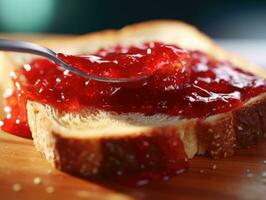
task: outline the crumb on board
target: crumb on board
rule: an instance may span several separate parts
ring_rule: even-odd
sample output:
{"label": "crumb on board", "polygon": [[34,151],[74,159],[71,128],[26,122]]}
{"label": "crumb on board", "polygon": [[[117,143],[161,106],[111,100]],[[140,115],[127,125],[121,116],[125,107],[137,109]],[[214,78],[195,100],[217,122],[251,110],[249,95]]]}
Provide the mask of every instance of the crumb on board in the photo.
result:
{"label": "crumb on board", "polygon": [[12,188],[14,192],[18,192],[21,191],[22,188],[20,184],[17,183],[13,185]]}
{"label": "crumb on board", "polygon": [[80,197],[85,198],[90,196],[90,192],[89,192],[85,190],[80,190],[78,191],[77,192],[77,196]]}
{"label": "crumb on board", "polygon": [[54,193],[55,190],[53,186],[47,186],[46,188],[46,192],[50,194]]}
{"label": "crumb on board", "polygon": [[41,183],[42,181],[40,177],[36,177],[33,179],[33,183],[36,185],[42,184]]}

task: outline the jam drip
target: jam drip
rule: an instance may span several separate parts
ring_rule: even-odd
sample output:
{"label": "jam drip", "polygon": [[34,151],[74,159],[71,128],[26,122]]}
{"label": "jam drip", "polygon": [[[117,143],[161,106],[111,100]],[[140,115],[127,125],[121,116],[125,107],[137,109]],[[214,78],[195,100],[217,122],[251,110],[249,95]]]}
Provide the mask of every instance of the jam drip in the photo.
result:
{"label": "jam drip", "polygon": [[265,80],[234,66],[226,61],[218,61],[211,58],[202,52],[183,50],[176,46],[150,42],[137,46],[123,47],[119,46],[100,50],[93,55],[71,56],[59,54],[59,57],[69,64],[85,72],[106,77],[133,77],[145,75],[150,75],[147,80],[132,84],[104,83],[86,79],[78,76],[45,59],[38,59],[18,70],[12,76],[15,88],[12,95],[7,98],[7,116],[2,127],[3,130],[25,137],[31,137],[27,122],[26,109],[26,101],[31,100],[50,105],[62,112],[80,112],[83,108],[102,109],[108,111],[114,111],[118,113],[139,112],[148,115],[160,113],[176,116],[182,116],[188,118],[205,118],[212,115],[229,111],[239,108],[245,101],[266,91],[266,84]]}

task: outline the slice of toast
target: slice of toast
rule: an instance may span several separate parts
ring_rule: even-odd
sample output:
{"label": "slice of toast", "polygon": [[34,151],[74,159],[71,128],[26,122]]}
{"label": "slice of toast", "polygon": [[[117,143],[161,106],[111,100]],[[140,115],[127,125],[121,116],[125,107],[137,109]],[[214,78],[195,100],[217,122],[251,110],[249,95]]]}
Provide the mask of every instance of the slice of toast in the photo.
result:
{"label": "slice of toast", "polygon": [[[232,156],[238,148],[246,147],[257,143],[265,138],[266,128],[266,94],[262,94],[247,101],[240,109],[208,117],[204,120],[198,119],[187,119],[159,114],[148,116],[139,113],[117,114],[112,112],[84,110],[80,113],[66,113],[60,114],[57,110],[50,106],[31,101],[27,102],[28,120],[36,148],[43,153],[50,162],[58,168],[66,172],[86,176],[97,174],[117,173],[121,166],[130,170],[135,170],[133,166],[137,161],[134,154],[140,143],[153,148],[158,152],[165,154],[164,147],[169,147],[173,157],[178,158],[182,153],[183,146],[188,158],[192,158],[195,154],[202,154],[209,155],[215,158]],[[162,21],[146,22],[129,26],[117,31],[110,30],[86,35],[61,44],[53,43],[42,43],[56,51],[71,54],[91,53],[101,48],[117,44],[130,45],[148,41],[158,41],[178,45],[184,48],[201,50],[217,59],[229,60],[236,65],[261,76],[266,77],[265,71],[261,68],[250,64],[237,56],[227,52],[218,46],[213,41],[190,25],[177,21]],[[0,65],[4,61],[13,67],[17,67],[33,58],[32,57],[10,53],[4,55]],[[145,153],[149,156],[149,148]],[[164,162],[161,158],[156,161]],[[178,141],[179,137],[183,144]],[[175,145],[178,150],[174,151]],[[160,141],[159,145],[157,137]]]}

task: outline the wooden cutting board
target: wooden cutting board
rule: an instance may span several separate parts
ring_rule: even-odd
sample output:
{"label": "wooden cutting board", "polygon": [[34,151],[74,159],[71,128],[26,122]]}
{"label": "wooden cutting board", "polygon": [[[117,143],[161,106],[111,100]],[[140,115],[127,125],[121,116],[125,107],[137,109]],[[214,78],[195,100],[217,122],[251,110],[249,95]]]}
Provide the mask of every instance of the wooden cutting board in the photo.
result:
{"label": "wooden cutting board", "polygon": [[[266,142],[251,148],[239,151],[237,155],[228,159],[214,160],[203,157],[196,157],[191,161],[189,170],[185,173],[177,176],[167,181],[154,182],[143,186],[129,186],[120,184],[105,180],[100,183],[93,182],[89,180],[84,180],[61,172],[52,168],[42,155],[36,151],[32,141],[0,132],[0,200],[12,200],[16,199],[23,200],[61,199],[65,200],[70,199],[116,200],[144,199],[151,200],[194,199],[202,199],[206,200],[211,199],[266,199]],[[13,36],[13,38],[25,38],[28,40],[40,39],[40,36],[36,37],[28,36]],[[47,38],[47,36],[43,37],[41,35],[41,39]],[[7,34],[6,37],[11,37]],[[57,37],[56,40],[61,39]]]}
{"label": "wooden cutting board", "polygon": [[[78,199],[109,200],[146,199],[152,200],[173,199],[248,199],[266,199],[266,164],[263,162],[266,161],[266,143],[257,146],[252,148],[239,151],[239,154],[231,158],[219,160],[214,160],[202,157],[197,157],[192,160],[188,172],[177,176],[168,181],[154,182],[144,186],[136,186],[136,187],[121,185],[105,180],[101,183],[96,183],[78,178],[69,175],[53,169],[40,153],[36,151],[31,140],[21,138],[0,132],[0,200],[11,200],[16,199],[25,200],[36,199],[40,200],[45,199]],[[15,183],[21,185],[21,190],[16,192],[14,187]],[[41,180],[40,184],[33,183],[37,180]]]}

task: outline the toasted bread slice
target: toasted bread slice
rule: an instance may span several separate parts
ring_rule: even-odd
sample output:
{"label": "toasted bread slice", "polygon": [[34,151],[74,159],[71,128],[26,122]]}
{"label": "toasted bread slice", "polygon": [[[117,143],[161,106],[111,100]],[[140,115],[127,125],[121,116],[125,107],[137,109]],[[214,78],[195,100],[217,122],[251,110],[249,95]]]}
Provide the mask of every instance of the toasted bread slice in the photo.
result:
{"label": "toasted bread slice", "polygon": [[[159,114],[147,116],[138,113],[118,114],[111,112],[85,110],[80,113],[60,113],[51,106],[29,101],[27,105],[28,119],[36,148],[43,153],[50,162],[58,168],[67,172],[85,176],[97,174],[115,173],[119,168],[118,164],[131,169],[130,164],[135,163],[129,155],[129,147],[136,148],[133,144],[142,142],[155,148],[162,153],[162,146],[170,146],[177,145],[179,150],[172,152],[177,158],[182,151],[182,144],[189,159],[196,154],[203,154],[210,155],[215,158],[231,156],[239,148],[255,144],[265,137],[266,129],[266,94],[261,94],[245,103],[240,109],[208,117],[204,120],[196,119],[187,119]],[[238,57],[225,51],[206,36],[190,25],[177,21],[152,21],[129,26],[117,31],[111,30],[85,35],[62,44],[52,43],[43,43],[56,51],[71,54],[91,53],[100,48],[116,44],[130,45],[148,41],[159,41],[178,45],[184,48],[201,50],[217,59],[228,60],[237,65],[260,76],[266,77],[265,71],[261,68],[250,64]],[[33,58],[32,57],[15,54],[5,54],[5,61],[10,60],[17,67]],[[160,138],[161,146],[156,141],[156,137]],[[178,137],[182,140],[183,144],[178,143]]]}

